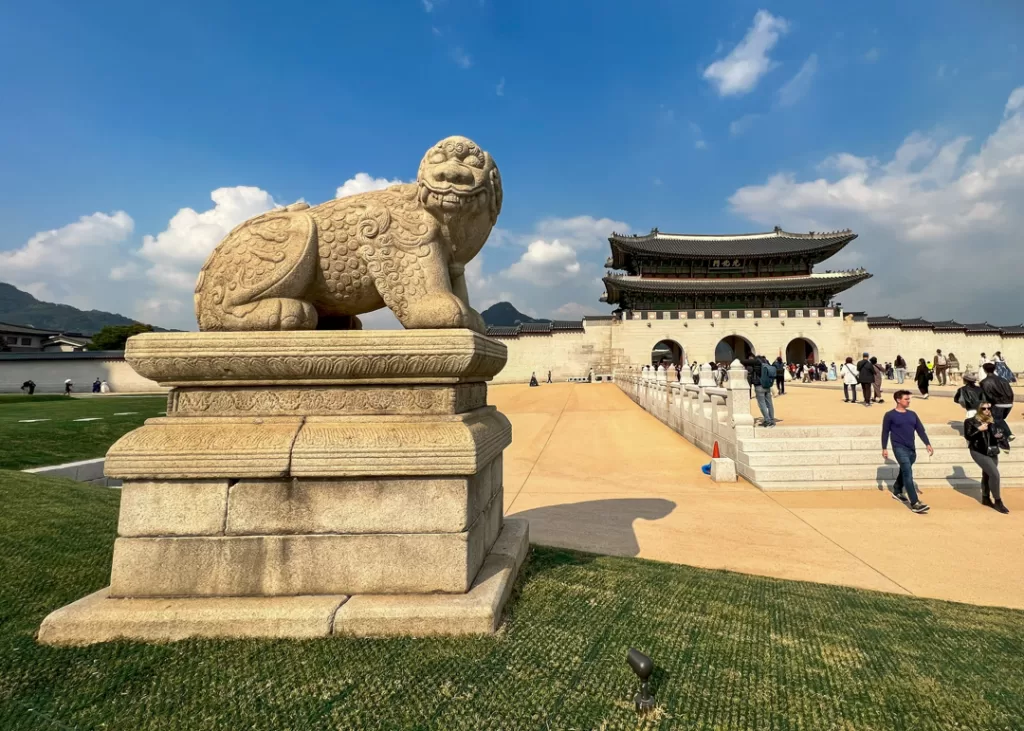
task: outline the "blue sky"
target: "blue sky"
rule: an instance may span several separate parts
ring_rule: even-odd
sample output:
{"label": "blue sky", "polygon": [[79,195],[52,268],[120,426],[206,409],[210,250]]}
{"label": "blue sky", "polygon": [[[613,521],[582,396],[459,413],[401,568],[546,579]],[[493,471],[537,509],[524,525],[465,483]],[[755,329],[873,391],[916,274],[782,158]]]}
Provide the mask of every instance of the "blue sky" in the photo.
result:
{"label": "blue sky", "polygon": [[[303,199],[316,204],[344,190],[364,190],[376,181],[411,180],[424,149],[447,134],[465,134],[490,151],[502,171],[506,203],[495,234],[471,272],[474,305],[508,298],[524,312],[565,318],[609,311],[597,301],[610,229],[706,233],[852,228],[862,235],[827,267],[864,266],[877,275],[840,298],[847,310],[1004,323],[1024,321],[1019,273],[1023,270],[1024,130],[1024,5],[1013,0],[971,2],[660,2],[646,3],[417,0],[367,3],[87,3],[5,3],[0,39],[0,110],[0,277],[45,299],[114,311],[169,327],[194,328],[190,291],[202,259],[232,225],[273,205]],[[987,270],[985,287],[963,286],[966,251]],[[368,322],[388,325],[383,313]]]}

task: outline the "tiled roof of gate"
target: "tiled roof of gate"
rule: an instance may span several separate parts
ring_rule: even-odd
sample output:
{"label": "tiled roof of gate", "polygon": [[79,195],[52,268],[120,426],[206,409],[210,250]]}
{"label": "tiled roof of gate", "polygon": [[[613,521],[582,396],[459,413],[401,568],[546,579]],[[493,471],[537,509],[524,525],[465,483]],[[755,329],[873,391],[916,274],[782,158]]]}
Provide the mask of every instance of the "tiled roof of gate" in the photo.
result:
{"label": "tiled roof of gate", "polygon": [[719,278],[697,279],[652,278],[624,275],[603,277],[603,280],[609,288],[616,288],[624,291],[645,292],[747,292],[788,291],[814,289],[825,289],[838,292],[873,276],[865,270],[859,269],[848,271],[810,274],[812,275],[754,278]]}
{"label": "tiled roof of gate", "polygon": [[612,247],[635,253],[680,257],[754,257],[788,255],[819,251],[835,247],[837,251],[858,236],[849,229],[829,232],[813,232],[805,234],[787,232],[778,228],[770,232],[732,235],[711,235],[662,233],[656,229],[645,235],[624,235],[613,232],[609,239]]}
{"label": "tiled roof of gate", "polygon": [[988,323],[984,322],[985,323],[980,323],[966,324],[965,327],[966,332],[973,333],[985,332],[994,333],[1000,332],[999,328]]}
{"label": "tiled roof of gate", "polygon": [[884,327],[888,326],[895,327],[899,327],[901,323],[897,318],[894,318],[887,314],[883,316],[870,316],[866,317],[869,327]]}
{"label": "tiled roof of gate", "polygon": [[552,322],[523,323],[513,326],[488,326],[486,334],[491,337],[518,337],[524,334],[550,334],[554,332],[584,331],[584,324],[582,320],[574,321],[565,321],[557,320]]}

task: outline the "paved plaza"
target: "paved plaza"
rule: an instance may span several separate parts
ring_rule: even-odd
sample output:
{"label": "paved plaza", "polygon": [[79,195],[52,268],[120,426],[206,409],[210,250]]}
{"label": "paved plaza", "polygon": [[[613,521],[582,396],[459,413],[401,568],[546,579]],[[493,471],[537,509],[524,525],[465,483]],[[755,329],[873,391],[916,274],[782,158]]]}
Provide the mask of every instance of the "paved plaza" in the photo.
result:
{"label": "paved plaza", "polygon": [[[505,452],[505,514],[529,518],[534,543],[792,579],[835,584],[980,604],[1024,608],[1024,567],[1013,558],[1024,553],[1024,489],[1006,489],[1005,501],[1013,512],[1005,517],[979,505],[976,497],[947,488],[927,490],[924,499],[933,507],[929,515],[915,515],[880,490],[765,493],[746,482],[716,484],[700,472],[709,457],[637,406],[616,385],[559,383],[533,388],[519,385],[491,386],[488,397],[513,423],[513,443]],[[879,423],[888,405],[851,406],[830,390],[795,387],[776,404],[784,425]],[[962,418],[962,411],[946,397],[912,403],[927,424]]]}

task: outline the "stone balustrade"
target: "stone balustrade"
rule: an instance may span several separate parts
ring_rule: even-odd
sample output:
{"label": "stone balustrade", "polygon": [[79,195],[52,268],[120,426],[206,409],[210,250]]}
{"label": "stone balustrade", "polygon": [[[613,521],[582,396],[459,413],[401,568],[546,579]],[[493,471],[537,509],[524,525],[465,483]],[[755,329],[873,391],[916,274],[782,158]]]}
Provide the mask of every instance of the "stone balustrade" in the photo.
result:
{"label": "stone balustrade", "polygon": [[722,457],[737,459],[737,441],[752,436],[754,420],[751,411],[746,369],[736,360],[731,365],[728,379],[722,387],[716,387],[713,374],[708,364],[702,365],[698,386],[686,381],[664,380],[649,372],[615,374],[615,382],[633,401],[695,445],[710,455],[717,440]]}

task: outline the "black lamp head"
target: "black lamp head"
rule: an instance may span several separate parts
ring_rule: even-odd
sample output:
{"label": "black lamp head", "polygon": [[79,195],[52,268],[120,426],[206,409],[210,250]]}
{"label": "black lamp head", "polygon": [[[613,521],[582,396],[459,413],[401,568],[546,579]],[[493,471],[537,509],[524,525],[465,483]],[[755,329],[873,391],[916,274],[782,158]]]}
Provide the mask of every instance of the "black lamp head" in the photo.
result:
{"label": "black lamp head", "polygon": [[627,655],[627,661],[634,673],[643,681],[647,681],[653,671],[654,667],[652,659],[633,648],[629,648]]}

